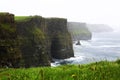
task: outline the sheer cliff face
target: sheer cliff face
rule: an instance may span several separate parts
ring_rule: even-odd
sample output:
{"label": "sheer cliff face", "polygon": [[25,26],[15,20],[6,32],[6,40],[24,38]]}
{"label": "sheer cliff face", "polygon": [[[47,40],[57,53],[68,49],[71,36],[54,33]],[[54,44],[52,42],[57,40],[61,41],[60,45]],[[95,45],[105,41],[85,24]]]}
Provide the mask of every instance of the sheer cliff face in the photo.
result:
{"label": "sheer cliff face", "polygon": [[46,22],[48,30],[48,35],[51,43],[50,44],[51,49],[50,47],[51,56],[54,58],[61,59],[70,58],[68,57],[73,57],[74,55],[72,46],[72,42],[71,37],[67,29],[67,20],[66,19],[58,18],[48,18],[50,19],[46,19]]}
{"label": "sheer cliff face", "polygon": [[55,18],[46,19],[40,16],[34,16],[29,17],[24,20],[16,21],[14,21],[14,15],[7,13],[2,14],[4,13],[0,14],[0,60],[0,67],[6,66],[10,67],[27,67],[46,66],[50,66],[50,62],[52,61],[52,58],[63,59],[67,58],[72,57],[74,56],[71,37],[67,29],[67,19]]}
{"label": "sheer cliff face", "polygon": [[72,46],[72,42],[70,34],[68,33],[67,26],[67,21],[66,19],[54,18],[46,19],[42,17],[36,16],[29,19],[27,20],[29,21],[17,22],[17,30],[19,37],[20,38],[22,42],[21,43],[21,49],[24,62],[26,67],[35,66],[49,66],[52,59],[52,58],[63,59],[71,57],[75,56],[74,55]]}
{"label": "sheer cliff face", "polygon": [[47,30],[45,22],[45,19],[39,16],[33,16],[35,17],[31,17],[30,19],[23,21],[16,22],[17,26],[17,30],[19,37],[19,38],[21,42],[21,49],[24,63],[25,67],[36,66],[50,66],[50,61],[48,53],[47,46],[50,46],[48,45],[47,34],[46,32]]}
{"label": "sheer cliff face", "polygon": [[19,48],[17,37],[16,31],[16,27],[14,21],[14,16],[13,14],[5,13],[0,13],[0,67],[2,67],[6,65],[6,66],[13,67],[17,67],[18,64],[21,57],[21,52]]}
{"label": "sheer cliff face", "polygon": [[87,27],[86,23],[72,22],[68,22],[67,25],[68,29],[71,34],[73,40],[87,40],[91,39],[92,35],[92,34]]}

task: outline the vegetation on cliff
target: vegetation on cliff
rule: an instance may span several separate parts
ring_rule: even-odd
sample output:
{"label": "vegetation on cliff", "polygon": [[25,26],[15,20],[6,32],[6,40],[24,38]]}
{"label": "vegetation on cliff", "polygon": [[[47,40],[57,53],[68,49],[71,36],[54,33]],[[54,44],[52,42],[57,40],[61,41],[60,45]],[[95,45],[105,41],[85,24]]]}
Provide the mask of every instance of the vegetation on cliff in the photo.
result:
{"label": "vegetation on cliff", "polygon": [[21,39],[21,45],[20,47],[22,52],[23,60],[22,58],[23,64],[23,66],[27,67],[36,66],[50,66],[50,62],[48,53],[47,52],[47,42],[46,38],[47,40],[46,35],[47,35],[44,31],[43,29],[45,28],[45,24],[43,22],[46,20],[40,16],[34,16],[28,19],[28,17],[25,19],[26,18],[22,18],[25,20],[18,21],[16,23],[17,27],[17,31],[20,39]]}
{"label": "vegetation on cliff", "polygon": [[0,79],[3,80],[62,80],[60,79],[65,80],[119,80],[120,78],[119,73],[120,75],[120,60],[118,60],[114,62],[103,61],[89,64],[81,65],[66,65],[55,67],[43,67],[39,68],[38,66],[38,68],[20,69],[12,69],[14,68],[8,69],[0,69]]}
{"label": "vegetation on cliff", "polygon": [[26,21],[31,19],[33,17],[31,16],[15,16],[15,21]]}

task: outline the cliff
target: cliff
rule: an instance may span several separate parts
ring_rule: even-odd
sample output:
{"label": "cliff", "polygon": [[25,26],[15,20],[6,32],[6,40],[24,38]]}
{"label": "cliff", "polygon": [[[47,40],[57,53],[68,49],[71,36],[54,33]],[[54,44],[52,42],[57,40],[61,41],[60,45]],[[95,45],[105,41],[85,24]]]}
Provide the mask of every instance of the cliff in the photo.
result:
{"label": "cliff", "polygon": [[62,18],[48,18],[50,19],[46,19],[46,23],[48,28],[48,34],[51,44],[50,42],[51,46],[50,44],[51,47],[50,52],[51,50],[51,54],[53,58],[62,59],[69,58],[74,56],[73,52],[72,43],[71,37],[68,31],[67,26],[67,20]]}
{"label": "cliff", "polygon": [[16,67],[18,64],[21,58],[21,52],[19,46],[19,42],[17,38],[16,25],[15,26],[14,16],[13,14],[5,13],[0,13],[0,67],[7,66],[12,67]]}
{"label": "cliff", "polygon": [[27,20],[16,21],[17,31],[18,36],[19,34],[19,39],[21,42],[20,48],[21,50],[23,59],[22,59],[24,63],[23,65],[25,65],[25,67],[38,66],[50,66],[50,61],[47,48],[48,44],[47,36],[46,31],[47,27],[46,29],[45,19],[39,16],[35,16],[33,17],[29,17],[25,19]]}
{"label": "cliff", "polygon": [[71,33],[72,39],[76,41],[77,40],[90,40],[92,36],[92,34],[87,27],[86,23],[74,22],[68,22],[67,26],[70,33]]}
{"label": "cliff", "polygon": [[[52,61],[52,58],[63,59],[67,58],[72,57],[74,56],[71,37],[67,29],[67,21],[66,19],[58,18],[47,18],[47,19],[40,16],[27,16],[15,17],[15,20],[13,14],[6,13],[7,15],[8,16],[7,18],[5,14],[3,16],[3,13],[0,16],[3,18],[0,18],[0,40],[0,57],[1,61],[0,62],[0,66],[6,66],[10,67],[10,65],[5,65],[8,64],[8,63],[12,65],[12,67],[29,67],[46,66],[50,66],[50,62]],[[7,52],[9,51],[9,47],[13,52]],[[10,43],[6,43],[10,41]],[[10,17],[12,18],[8,18],[8,17]],[[15,58],[13,57],[14,55],[15,57]],[[10,16],[11,15],[13,16]]]}

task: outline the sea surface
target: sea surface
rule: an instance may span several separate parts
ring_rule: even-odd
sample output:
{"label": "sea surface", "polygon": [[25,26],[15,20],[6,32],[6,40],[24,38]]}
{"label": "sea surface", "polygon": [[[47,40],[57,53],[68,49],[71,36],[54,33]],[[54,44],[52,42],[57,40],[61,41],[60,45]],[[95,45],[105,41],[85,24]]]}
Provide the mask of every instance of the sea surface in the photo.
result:
{"label": "sea surface", "polygon": [[120,59],[120,33],[118,32],[105,32],[103,33],[93,33],[92,35],[92,39],[87,41],[81,40],[80,43],[81,41],[81,45],[76,45],[76,42],[73,43],[73,46],[75,57],[73,57],[66,59],[60,59],[62,60],[55,59],[55,63],[52,63],[52,66],[55,66],[65,64],[85,64],[95,62],[106,60],[109,61],[114,61],[118,59]]}

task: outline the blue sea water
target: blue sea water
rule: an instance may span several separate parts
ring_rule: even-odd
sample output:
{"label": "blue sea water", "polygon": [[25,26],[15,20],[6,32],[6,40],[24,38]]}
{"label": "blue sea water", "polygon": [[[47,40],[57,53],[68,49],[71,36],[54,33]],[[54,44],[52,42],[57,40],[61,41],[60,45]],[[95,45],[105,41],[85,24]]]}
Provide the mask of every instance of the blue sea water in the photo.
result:
{"label": "blue sea water", "polygon": [[56,63],[55,61],[54,65],[65,64],[84,64],[93,62],[106,60],[110,61],[114,61],[115,60],[120,59],[120,33],[118,32],[105,32],[107,33],[103,32],[105,33],[93,33],[92,35],[92,39],[87,41],[81,40],[80,43],[81,41],[81,45],[76,45],[74,42],[73,46],[75,57],[72,57],[68,59],[60,60],[56,60]]}

